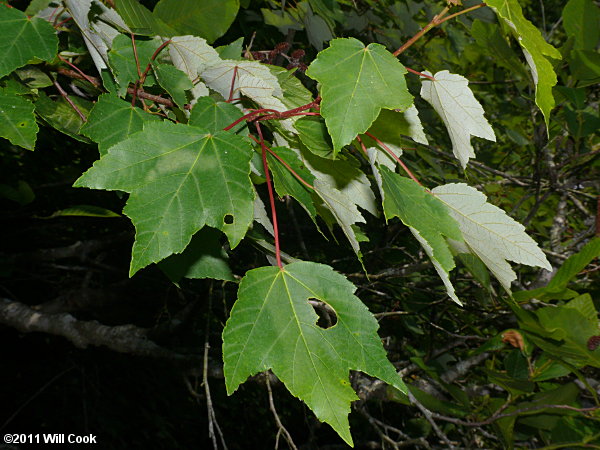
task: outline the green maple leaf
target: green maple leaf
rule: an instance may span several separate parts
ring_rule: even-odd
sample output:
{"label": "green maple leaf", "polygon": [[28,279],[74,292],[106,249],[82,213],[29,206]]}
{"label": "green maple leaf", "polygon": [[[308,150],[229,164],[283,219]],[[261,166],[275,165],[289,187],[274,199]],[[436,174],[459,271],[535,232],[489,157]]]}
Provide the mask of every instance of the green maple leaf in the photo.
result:
{"label": "green maple leaf", "polygon": [[367,131],[382,109],[407,109],[412,103],[412,97],[407,88],[404,76],[406,70],[402,64],[380,44],[370,44],[366,47],[355,38],[333,39],[329,48],[319,53],[308,69],[307,75],[321,83],[320,91],[322,99],[321,104],[321,113],[325,120],[331,136],[335,153],[350,142],[359,134]]}
{"label": "green maple leaf", "polygon": [[509,26],[521,46],[531,71],[536,88],[536,103],[544,115],[547,128],[548,126],[550,113],[555,104],[552,89],[557,82],[557,78],[552,65],[548,58],[561,59],[562,57],[558,50],[545,41],[539,29],[524,17],[521,6],[517,0],[493,0],[486,2]]}
{"label": "green maple leaf", "polygon": [[30,150],[34,150],[35,143],[38,129],[34,114],[34,105],[28,100],[11,92],[8,93],[1,89],[0,90],[0,136],[8,139],[12,144],[17,145]]}
{"label": "green maple leaf", "polygon": [[[354,294],[355,286],[328,266],[310,262],[296,262],[283,267],[263,267],[249,271],[241,282],[238,297],[223,333],[223,357],[227,391],[230,395],[251,375],[270,369],[274,372],[292,394],[306,403],[320,420],[327,422],[348,444],[353,445],[348,422],[351,402],[358,399],[349,382],[349,370],[358,370],[378,378],[406,393],[406,387],[388,359],[377,332],[378,324],[367,308]],[[337,324],[325,330],[317,325],[318,317],[308,299],[322,301],[336,312]]]}
{"label": "green maple leaf", "polygon": [[[136,51],[134,52],[133,42],[130,36],[120,34],[113,40],[111,49],[108,54],[109,63],[114,76],[119,86],[119,95],[124,96],[130,83],[134,83],[145,70],[153,55],[162,42],[159,37],[148,40],[144,40],[139,38],[135,40],[135,47]],[[149,70],[143,86],[151,86],[157,83],[153,72]],[[138,70],[138,63],[139,61],[139,73]],[[137,54],[137,63],[136,60],[136,52]]]}
{"label": "green maple leaf", "polygon": [[20,10],[0,3],[0,28],[2,32],[3,48],[0,54],[0,78],[8,74],[14,70],[25,65],[31,60],[37,58],[47,61],[53,60],[57,52],[58,42],[55,30],[49,22],[37,17],[29,18]]}
{"label": "green maple leaf", "polygon": [[122,141],[132,134],[142,130],[145,122],[154,121],[158,121],[160,117],[148,113],[139,108],[132,107],[130,102],[123,100],[112,94],[104,94],[99,97],[90,114],[87,121],[80,130],[82,134],[97,142],[100,154],[104,155],[110,147]]}
{"label": "green maple leaf", "polygon": [[174,253],[181,253],[189,243],[193,235],[205,225],[222,230],[227,236],[233,249],[244,236],[253,218],[254,191],[249,177],[252,148],[246,139],[228,132],[210,133],[201,128],[164,122],[146,124],[143,130],[114,146],[81,177],[76,181],[75,186],[112,190],[122,190],[131,194],[123,211],[136,226],[136,239],[133,247],[130,275],[153,262],[157,262]]}
{"label": "green maple leaf", "polygon": [[192,83],[184,72],[169,64],[153,64],[153,68],[158,82],[169,94],[175,103],[180,109],[184,109],[184,107],[187,102],[186,91],[190,91],[194,88]]}
{"label": "green maple leaf", "polygon": [[[189,124],[203,128],[212,132],[220,131],[243,116],[242,112],[232,104],[223,102],[218,102],[210,97],[201,97],[197,102],[192,109],[189,120]],[[237,132],[246,125],[244,120],[230,130],[233,132]]]}

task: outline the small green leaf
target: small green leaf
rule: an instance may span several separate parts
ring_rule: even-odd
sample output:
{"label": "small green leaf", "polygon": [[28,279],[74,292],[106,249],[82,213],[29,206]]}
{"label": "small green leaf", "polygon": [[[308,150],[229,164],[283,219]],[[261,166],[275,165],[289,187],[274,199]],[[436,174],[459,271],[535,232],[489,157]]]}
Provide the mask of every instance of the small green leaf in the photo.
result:
{"label": "small green leaf", "polygon": [[160,120],[157,116],[148,113],[139,108],[132,107],[130,102],[123,100],[112,94],[102,94],[89,114],[88,120],[80,131],[83,135],[88,137],[98,144],[100,155],[104,155],[110,147],[122,141],[131,135],[143,129],[143,123]]}
{"label": "small green leaf", "polygon": [[[312,200],[311,191],[296,178],[279,160],[269,153],[267,155],[270,169],[273,175],[274,187],[279,196],[289,195],[298,201],[310,216],[312,220],[316,223],[316,218],[317,212]],[[311,185],[314,181],[315,177],[307,169],[293,150],[285,147],[274,147],[272,150],[284,161],[305,181]]]}
{"label": "small green leaf", "polygon": [[81,177],[76,181],[75,186],[112,190],[122,190],[131,194],[124,211],[136,227],[136,240],[133,247],[130,275],[151,263],[159,261],[174,253],[182,252],[196,232],[206,225],[222,230],[228,237],[232,248],[236,246],[244,236],[253,218],[254,191],[249,177],[252,148],[246,139],[228,132],[209,133],[201,128],[167,122],[149,122],[142,131],[114,146]]}
{"label": "small green leaf", "polygon": [[243,43],[244,39],[242,36],[235,41],[227,45],[220,46],[216,48],[216,52],[217,51],[221,59],[242,60]]}
{"label": "small green leaf", "polygon": [[[229,103],[219,102],[210,97],[202,97],[197,101],[192,110],[189,120],[189,124],[195,126],[208,130],[210,132],[215,132],[220,131],[237,120],[242,116],[242,112],[237,108]],[[246,125],[243,121],[231,129],[232,132],[237,132]]]}
{"label": "small green leaf", "polygon": [[34,105],[28,100],[18,95],[6,93],[0,94],[0,136],[9,140],[12,144],[20,146],[29,150],[34,150],[35,142],[38,129],[34,114]]}
{"label": "small green leaf", "polygon": [[[264,267],[249,271],[241,282],[237,299],[223,333],[223,356],[227,393],[232,394],[248,377],[270,368],[293,395],[305,402],[320,420],[327,422],[348,444],[353,445],[348,422],[351,402],[358,399],[349,382],[349,370],[359,370],[384,381],[406,393],[406,387],[387,358],[377,332],[378,324],[363,303],[353,294],[356,288],[344,277],[328,266],[309,262],[296,262],[283,267]],[[337,321],[332,327],[324,329],[317,325],[318,316],[307,300],[311,299],[323,302],[334,311]]]}
{"label": "small green leaf", "polygon": [[[139,75],[144,72],[154,53],[161,44],[161,40],[157,38],[146,40],[139,38],[135,40],[135,45],[137,53],[137,60],[139,63],[139,69],[136,60],[133,47],[134,45],[130,36],[120,34],[113,40],[113,44],[108,54],[109,61],[111,69],[116,80],[119,85],[119,96],[123,97],[126,93],[129,85],[139,79]],[[156,83],[153,73],[149,71],[143,86],[150,86]]]}
{"label": "small green leaf", "polygon": [[572,292],[567,289],[568,283],[572,281],[590,262],[600,255],[600,238],[594,238],[587,243],[585,247],[575,254],[570,256],[562,265],[555,274],[547,286],[532,290],[515,292],[514,295],[518,301],[525,301],[534,298],[544,300],[562,298],[566,293],[569,298],[573,297]]}
{"label": "small green leaf", "polygon": [[181,35],[195,35],[204,38],[209,42],[212,42],[223,35],[228,29],[237,15],[239,8],[239,0],[161,0],[155,8],[153,14],[175,30]]}
{"label": "small green leaf", "polygon": [[308,69],[307,75],[321,83],[320,90],[322,99],[321,110],[332,138],[335,153],[348,144],[359,134],[367,131],[382,109],[407,109],[412,103],[412,97],[408,91],[404,76],[406,70],[402,64],[380,44],[370,44],[366,47],[355,38],[333,39],[329,48],[319,53]]}
{"label": "small green leaf", "polygon": [[153,68],[158,82],[168,93],[179,108],[183,110],[185,105],[187,102],[186,91],[191,90],[193,87],[192,83],[186,74],[172,65],[168,64],[153,64]]}
{"label": "small green leaf", "polygon": [[183,278],[200,279],[207,278],[230,281],[234,281],[235,279],[227,263],[228,257],[220,241],[223,233],[209,227],[205,227],[195,234],[186,249],[180,254],[172,255],[159,263],[159,267],[168,277],[172,282],[177,283]]}
{"label": "small green leaf", "polygon": [[[80,134],[80,130],[84,122],[80,116],[73,108],[71,104],[61,97],[54,101],[40,90],[38,99],[35,103],[35,110],[49,125],[79,141],[90,143],[90,140]],[[70,100],[74,103],[82,114],[87,117],[92,106],[92,102],[76,96],[70,96]]]}
{"label": "small green leaf", "polygon": [[0,78],[36,58],[46,61],[50,61],[55,57],[58,50],[58,41],[55,30],[49,22],[37,17],[29,18],[22,11],[4,4],[0,4],[0,28],[2,32],[3,49],[0,55]]}
{"label": "small green leaf", "polygon": [[501,19],[509,26],[522,48],[531,71],[536,88],[536,103],[542,112],[548,129],[550,113],[555,104],[552,88],[558,81],[552,65],[548,58],[561,59],[561,55],[559,51],[544,40],[539,29],[525,18],[518,0],[490,0],[485,3],[492,8]]}
{"label": "small green leaf", "polygon": [[110,218],[114,218],[121,217],[121,215],[110,210],[105,208],[93,205],[76,205],[71,207],[59,210],[50,215],[48,218],[62,217],[69,216],[87,217]]}
{"label": "small green leaf", "polygon": [[278,82],[283,94],[280,97],[282,102],[289,110],[312,102],[313,98],[312,94],[295,75],[296,69],[289,70],[276,66],[268,66],[270,70],[277,78]]}
{"label": "small green leaf", "polygon": [[333,146],[324,121],[322,117],[304,117],[295,122],[294,126],[298,132],[298,136],[303,144],[307,147],[309,151],[320,157],[332,159],[334,158]]}

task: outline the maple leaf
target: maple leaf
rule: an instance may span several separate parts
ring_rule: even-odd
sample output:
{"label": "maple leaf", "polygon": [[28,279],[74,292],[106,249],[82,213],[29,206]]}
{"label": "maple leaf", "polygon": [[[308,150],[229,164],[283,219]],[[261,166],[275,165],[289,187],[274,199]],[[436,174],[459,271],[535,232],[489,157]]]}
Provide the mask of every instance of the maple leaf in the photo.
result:
{"label": "maple leaf", "polygon": [[9,139],[11,143],[30,150],[34,149],[38,127],[35,119],[34,110],[34,105],[27,99],[0,89],[0,136]]}
{"label": "maple leaf", "polygon": [[562,59],[561,52],[545,41],[540,31],[529,21],[525,18],[518,0],[492,0],[485,3],[491,8],[508,24],[520,45],[530,68],[536,88],[536,103],[542,112],[549,132],[549,115],[555,104],[552,89],[557,83],[557,77],[552,65],[547,56],[556,59]]}
{"label": "maple leaf", "polygon": [[380,44],[370,44],[366,47],[355,38],[332,39],[329,48],[319,53],[317,57],[310,65],[306,74],[320,83],[321,103],[321,113],[325,120],[333,142],[334,152],[338,152],[342,147],[348,144],[359,134],[367,131],[382,109],[407,109],[412,103],[412,97],[408,91],[404,76],[406,70],[400,62]]}
{"label": "maple leaf", "polygon": [[130,275],[153,262],[157,262],[174,253],[181,253],[189,243],[193,235],[205,225],[222,230],[227,235],[232,248],[240,242],[253,219],[254,191],[249,177],[252,149],[247,139],[228,132],[220,131],[212,134],[201,128],[164,122],[152,122],[145,125],[144,129],[109,149],[108,153],[97,162],[75,182],[75,186],[112,190],[120,190],[131,193],[124,211],[136,227],[136,239],[133,248]]}
{"label": "maple leaf", "polygon": [[[470,141],[471,135],[494,141],[496,140],[494,132],[484,116],[484,111],[480,104],[475,98],[472,92],[468,87],[468,80],[461,76],[445,70],[434,74],[435,81],[425,78],[421,79],[422,83],[421,94],[422,98],[429,102],[440,116],[447,128],[453,147],[453,151],[464,170],[470,158],[474,158],[475,154]],[[426,70],[425,74],[432,75]]]}
{"label": "maple leaf", "polygon": [[58,43],[55,30],[49,22],[38,17],[28,18],[22,11],[4,4],[0,4],[0,27],[2,31],[3,48],[0,54],[0,78],[23,66],[35,58],[50,61],[55,57],[57,51]]}
{"label": "maple leaf", "polygon": [[[283,267],[263,267],[249,271],[240,283],[238,297],[223,333],[223,356],[227,393],[232,394],[248,377],[270,368],[293,395],[305,402],[320,420],[327,422],[348,444],[353,445],[348,422],[351,402],[358,399],[349,382],[349,370],[358,370],[382,380],[404,392],[406,387],[387,357],[377,332],[378,324],[367,308],[354,294],[355,286],[328,266],[310,262],[296,262]],[[322,301],[335,312],[337,322],[332,327],[324,329],[317,325],[318,317],[308,299]]]}
{"label": "maple leaf", "polygon": [[451,215],[459,225],[465,242],[473,253],[477,255],[497,278],[505,289],[510,292],[510,284],[516,279],[516,275],[506,260],[518,263],[544,268],[551,271],[552,267],[542,251],[531,237],[526,234],[524,226],[514,220],[498,207],[486,202],[486,196],[472,187],[461,183],[457,184],[448,184],[437,187],[432,190],[436,197],[447,206]]}
{"label": "maple leaf", "polygon": [[100,155],[104,155],[111,146],[120,142],[135,133],[142,130],[145,122],[158,121],[158,117],[143,111],[142,109],[131,106],[131,102],[128,102],[119,98],[115,95],[110,93],[101,95],[91,111],[86,122],[80,130],[81,134],[88,137],[98,143],[98,147]]}

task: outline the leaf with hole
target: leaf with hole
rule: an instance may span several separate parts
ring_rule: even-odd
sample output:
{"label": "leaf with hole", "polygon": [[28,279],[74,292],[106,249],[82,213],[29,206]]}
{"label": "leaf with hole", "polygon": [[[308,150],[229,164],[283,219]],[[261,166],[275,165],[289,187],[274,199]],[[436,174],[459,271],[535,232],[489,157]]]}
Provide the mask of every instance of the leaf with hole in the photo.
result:
{"label": "leaf with hole", "polygon": [[205,225],[222,230],[227,236],[232,248],[240,242],[253,219],[254,191],[249,177],[252,149],[247,139],[228,132],[210,133],[201,128],[166,122],[152,122],[145,125],[143,130],[114,146],[81,177],[76,181],[75,186],[112,190],[120,190],[131,193],[124,211],[136,227],[136,239],[133,248],[130,275],[151,263],[159,261],[174,253],[181,253],[189,243],[193,235]]}
{"label": "leaf with hole", "polygon": [[[367,308],[354,294],[355,286],[329,266],[308,262],[296,262],[283,267],[264,267],[248,271],[240,285],[238,297],[223,333],[223,356],[227,393],[232,394],[249,376],[271,369],[293,395],[305,402],[320,420],[327,422],[351,446],[352,438],[349,431],[348,415],[351,402],[358,399],[349,382],[349,370],[357,370],[378,378],[405,392],[405,385],[388,359],[377,332],[378,324]],[[337,324],[325,330],[317,325],[318,316],[308,300],[321,301],[335,312]]]}

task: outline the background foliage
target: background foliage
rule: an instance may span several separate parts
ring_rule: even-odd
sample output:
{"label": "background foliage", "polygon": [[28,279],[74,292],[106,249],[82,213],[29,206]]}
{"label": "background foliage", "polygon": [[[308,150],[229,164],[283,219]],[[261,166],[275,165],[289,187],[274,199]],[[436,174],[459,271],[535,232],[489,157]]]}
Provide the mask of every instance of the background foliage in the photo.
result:
{"label": "background foliage", "polygon": [[[309,448],[347,448],[343,440],[311,411],[357,447],[575,448],[600,446],[598,369],[600,365],[598,254],[598,80],[599,7],[589,0],[563,2],[489,1],[490,9],[469,1],[452,7],[449,13],[471,10],[434,27],[394,59],[389,53],[401,48],[447,6],[439,2],[313,0],[294,3],[253,0],[201,1],[36,1],[0,4],[0,26],[9,43],[0,58],[1,203],[4,228],[1,250],[2,426],[3,433],[92,432],[110,448],[209,446],[239,448],[285,445]],[[545,253],[536,267],[518,266],[511,296],[485,267],[486,252],[450,251],[445,238],[465,240],[428,193],[398,171],[388,153],[375,151],[377,137],[398,154],[411,173],[443,199],[443,189],[475,189],[525,227]],[[305,324],[319,320],[307,354],[333,336],[346,344],[327,364],[326,375],[336,379],[310,398],[311,380],[297,381],[288,341],[266,333],[300,310]],[[276,348],[266,357],[243,351],[245,372],[233,377],[226,354],[223,378],[222,332],[238,295],[235,312],[273,304],[278,317],[244,318]],[[422,92],[429,82],[403,68],[466,84],[485,118],[474,128],[459,122],[462,136],[451,135],[435,111],[446,108]],[[151,177],[178,142],[181,149],[173,161],[188,165],[189,148],[202,149],[199,169],[172,204],[156,194],[182,180]],[[317,115],[273,117],[260,123],[264,137],[242,122],[222,132],[244,114],[231,103],[283,111],[311,104],[319,93],[327,129]],[[244,137],[250,132],[274,151],[266,156],[275,190],[283,254],[274,249],[268,186],[259,146]],[[386,356],[407,385],[395,377],[374,334],[352,341],[352,330],[376,331],[376,324],[354,295],[373,313]],[[349,432],[342,423],[347,410],[320,404],[328,393],[352,403]],[[290,288],[288,297],[262,292],[264,276]],[[414,97],[422,130],[406,111]],[[198,179],[211,181],[208,189],[195,195],[192,187]],[[227,397],[245,378],[269,367],[276,374],[256,375]],[[301,305],[283,314],[280,299]],[[232,319],[223,333],[225,339],[237,330]],[[149,159],[137,150],[151,147],[158,152]],[[314,189],[298,182],[281,160]],[[252,206],[255,188],[265,205]],[[276,267],[278,256],[287,264],[285,273]],[[343,52],[356,52],[355,60],[340,58]],[[305,148],[302,162],[291,149]],[[137,157],[134,171],[123,163]],[[387,88],[360,90],[366,83]],[[357,357],[359,347],[374,360]],[[277,377],[312,410],[292,396]],[[364,374],[380,377],[397,390]],[[150,210],[162,211],[149,222]],[[553,271],[543,270],[546,256]],[[501,19],[511,17],[517,30]],[[111,190],[75,189],[73,185]],[[230,169],[217,174],[218,163]],[[178,131],[188,122],[190,133]]]}

